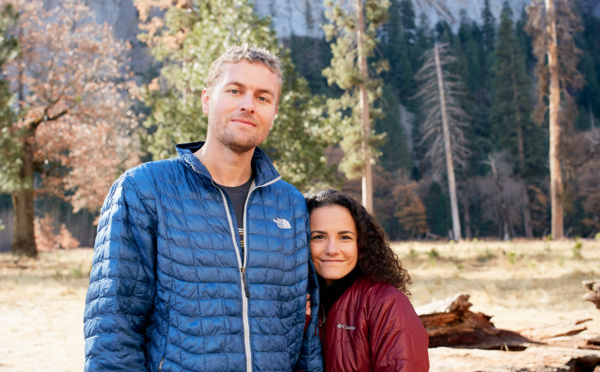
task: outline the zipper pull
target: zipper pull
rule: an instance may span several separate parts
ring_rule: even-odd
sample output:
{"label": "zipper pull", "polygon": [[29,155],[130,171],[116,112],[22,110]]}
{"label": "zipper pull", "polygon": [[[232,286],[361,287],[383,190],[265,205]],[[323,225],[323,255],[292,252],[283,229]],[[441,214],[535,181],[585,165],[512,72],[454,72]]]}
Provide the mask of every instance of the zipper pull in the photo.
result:
{"label": "zipper pull", "polygon": [[246,297],[249,298],[250,296],[250,294],[249,289],[247,285],[247,281],[246,277],[245,268],[243,267],[239,270],[241,271],[243,283],[245,291]]}

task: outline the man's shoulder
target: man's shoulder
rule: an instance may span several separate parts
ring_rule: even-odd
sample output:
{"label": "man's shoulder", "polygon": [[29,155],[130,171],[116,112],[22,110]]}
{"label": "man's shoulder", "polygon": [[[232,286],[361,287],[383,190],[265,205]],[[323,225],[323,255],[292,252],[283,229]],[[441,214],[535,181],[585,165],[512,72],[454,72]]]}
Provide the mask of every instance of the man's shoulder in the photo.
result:
{"label": "man's shoulder", "polygon": [[130,179],[135,183],[148,181],[148,179],[165,178],[165,176],[169,178],[176,172],[180,170],[183,164],[176,158],[172,158],[170,159],[166,159],[154,161],[150,161],[128,169],[121,177],[125,179]]}
{"label": "man's shoulder", "polygon": [[273,187],[273,192],[277,195],[285,196],[291,199],[294,205],[300,204],[305,206],[306,204],[304,196],[296,187],[289,183],[281,179],[272,185]]}

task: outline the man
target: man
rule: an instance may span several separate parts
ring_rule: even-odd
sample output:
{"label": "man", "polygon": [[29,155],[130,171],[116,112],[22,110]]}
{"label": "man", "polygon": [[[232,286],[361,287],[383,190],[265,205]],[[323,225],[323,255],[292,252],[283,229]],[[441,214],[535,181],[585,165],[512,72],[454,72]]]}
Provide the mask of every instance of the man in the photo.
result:
{"label": "man", "polygon": [[[322,370],[320,347],[315,334],[316,316],[304,334],[307,293],[317,300],[316,279],[308,248],[308,216],[303,196],[292,186],[282,181],[267,156],[257,147],[268,135],[277,112],[282,80],[279,60],[268,51],[244,46],[229,49],[212,64],[202,98],[203,112],[208,115],[208,132],[205,142],[177,145],[178,158],[144,164],[128,171],[117,180],[107,196],[99,222],[84,318],[86,345],[85,371],[265,371]],[[314,314],[318,304],[312,303]]]}

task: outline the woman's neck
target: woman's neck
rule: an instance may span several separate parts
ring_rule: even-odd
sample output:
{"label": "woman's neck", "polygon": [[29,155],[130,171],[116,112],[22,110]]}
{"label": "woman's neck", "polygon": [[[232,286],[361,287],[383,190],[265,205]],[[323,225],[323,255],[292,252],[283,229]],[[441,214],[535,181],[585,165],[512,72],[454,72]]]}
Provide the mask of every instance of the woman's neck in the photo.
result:
{"label": "woman's neck", "polygon": [[363,273],[358,264],[352,271],[342,278],[336,280],[328,286],[326,286],[323,278],[319,276],[320,292],[320,300],[326,315],[332,307],[348,288],[350,288]]}

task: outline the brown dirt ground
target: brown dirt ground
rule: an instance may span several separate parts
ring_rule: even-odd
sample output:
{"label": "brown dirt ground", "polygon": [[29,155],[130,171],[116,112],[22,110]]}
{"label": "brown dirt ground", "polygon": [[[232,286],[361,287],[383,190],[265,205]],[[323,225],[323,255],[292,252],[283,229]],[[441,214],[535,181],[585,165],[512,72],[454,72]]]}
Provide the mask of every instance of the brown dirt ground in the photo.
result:
{"label": "brown dirt ground", "polygon": [[[592,240],[579,240],[582,244],[578,254],[575,240],[555,242],[533,241],[498,242],[494,241],[464,242],[452,244],[408,242],[392,244],[413,279],[411,302],[416,307],[460,293],[470,293],[473,310],[493,316],[492,320],[497,327],[516,331],[582,319],[592,318],[586,324],[588,328],[582,335],[600,334],[600,312],[592,304],[581,299],[586,291],[581,284],[583,280],[600,278],[600,242]],[[0,371],[83,371],[84,345],[82,326],[83,309],[91,264],[92,249],[78,249],[69,251],[42,252],[38,260],[24,259],[5,253],[0,254],[0,349]],[[431,359],[431,371],[444,371],[443,361]]]}

